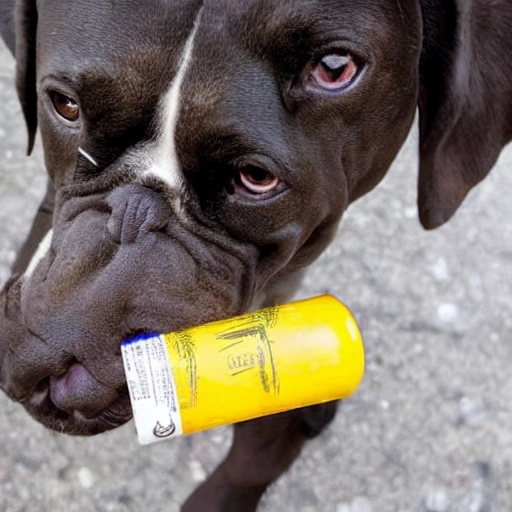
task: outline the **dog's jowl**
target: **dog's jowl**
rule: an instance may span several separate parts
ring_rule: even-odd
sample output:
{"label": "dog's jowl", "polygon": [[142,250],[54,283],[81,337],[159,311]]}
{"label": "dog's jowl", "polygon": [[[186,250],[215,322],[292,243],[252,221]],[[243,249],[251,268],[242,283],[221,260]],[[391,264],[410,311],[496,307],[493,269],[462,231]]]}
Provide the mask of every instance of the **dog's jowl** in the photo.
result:
{"label": "dog's jowl", "polygon": [[[71,0],[4,0],[0,9],[0,31],[18,61],[16,83],[29,134],[29,151],[39,127],[49,179],[47,194],[0,298],[0,383],[3,390],[49,428],[78,435],[95,434],[120,425],[132,418],[120,354],[120,341],[139,332],[168,332],[289,300],[304,270],[330,242],[345,208],[380,182],[408,133],[419,105],[420,133],[419,216],[426,229],[448,221],[471,188],[486,176],[511,133],[512,68],[505,65],[512,50],[509,24],[512,8],[505,3],[480,0],[336,0],[161,0],[115,2]],[[187,511],[254,510],[263,491],[294,461],[306,439],[319,433],[334,415],[335,403],[295,411],[235,426],[233,447],[219,467],[182,508]]]}

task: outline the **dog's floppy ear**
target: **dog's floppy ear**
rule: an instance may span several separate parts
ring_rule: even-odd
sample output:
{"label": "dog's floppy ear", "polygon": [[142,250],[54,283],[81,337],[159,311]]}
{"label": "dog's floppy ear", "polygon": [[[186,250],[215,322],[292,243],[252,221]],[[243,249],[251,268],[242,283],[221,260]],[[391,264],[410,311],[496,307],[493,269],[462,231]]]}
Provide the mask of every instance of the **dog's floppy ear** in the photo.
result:
{"label": "dog's floppy ear", "polygon": [[[23,113],[25,117],[28,133],[28,153],[30,154],[33,148],[37,127],[37,103],[36,80],[36,41],[37,15],[36,0],[16,0],[15,24],[16,36],[15,52],[16,62],[16,85]],[[7,0],[8,3],[12,0]]]}
{"label": "dog's floppy ear", "polygon": [[512,6],[510,2],[490,2],[486,0],[421,0],[424,22],[424,40],[420,68],[420,167],[418,189],[418,204],[421,223],[428,229],[440,226],[452,216],[470,189],[486,176],[495,162],[503,146],[512,138]]}

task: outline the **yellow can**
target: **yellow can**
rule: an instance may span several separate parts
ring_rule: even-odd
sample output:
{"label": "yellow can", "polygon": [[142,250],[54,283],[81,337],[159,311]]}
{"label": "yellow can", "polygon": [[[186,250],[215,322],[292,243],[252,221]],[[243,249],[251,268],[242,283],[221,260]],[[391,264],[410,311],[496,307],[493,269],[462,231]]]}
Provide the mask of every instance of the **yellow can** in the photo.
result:
{"label": "yellow can", "polygon": [[351,313],[341,302],[328,294],[315,298],[265,309],[251,313],[173,333],[142,335],[122,343],[122,352],[124,365],[139,442],[143,444],[292,409],[347,397],[355,390],[361,381],[364,369],[364,349],[359,329]]}

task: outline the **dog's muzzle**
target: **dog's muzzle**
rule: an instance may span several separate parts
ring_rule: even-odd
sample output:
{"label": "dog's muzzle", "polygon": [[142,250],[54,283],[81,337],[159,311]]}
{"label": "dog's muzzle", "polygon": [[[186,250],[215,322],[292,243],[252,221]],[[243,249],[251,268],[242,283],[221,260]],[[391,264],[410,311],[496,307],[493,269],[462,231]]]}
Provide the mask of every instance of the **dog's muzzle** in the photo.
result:
{"label": "dog's muzzle", "polygon": [[71,434],[88,435],[117,427],[132,417],[120,352],[120,344],[126,338],[142,332],[167,332],[234,315],[244,311],[253,294],[252,270],[256,256],[254,248],[233,241],[188,217],[185,221],[180,220],[162,194],[141,185],[127,184],[105,194],[70,197],[61,204],[55,219],[51,246],[30,275],[18,277],[7,285],[2,296],[5,311],[0,366],[1,386],[11,398],[22,403],[33,416],[48,427]]}

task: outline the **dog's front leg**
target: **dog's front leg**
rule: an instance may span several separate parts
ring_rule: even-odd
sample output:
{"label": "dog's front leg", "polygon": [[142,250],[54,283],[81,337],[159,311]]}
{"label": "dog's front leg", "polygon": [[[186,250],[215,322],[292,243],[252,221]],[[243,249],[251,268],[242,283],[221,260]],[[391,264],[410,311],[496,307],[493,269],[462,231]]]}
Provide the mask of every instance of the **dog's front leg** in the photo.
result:
{"label": "dog's front leg", "polygon": [[225,459],[199,488],[191,495],[182,508],[182,512],[252,512],[256,510],[259,500],[269,485],[288,469],[300,453],[305,442],[319,434],[332,420],[336,411],[337,401],[325,404],[308,407],[240,423],[234,426],[234,436],[231,448]]}

